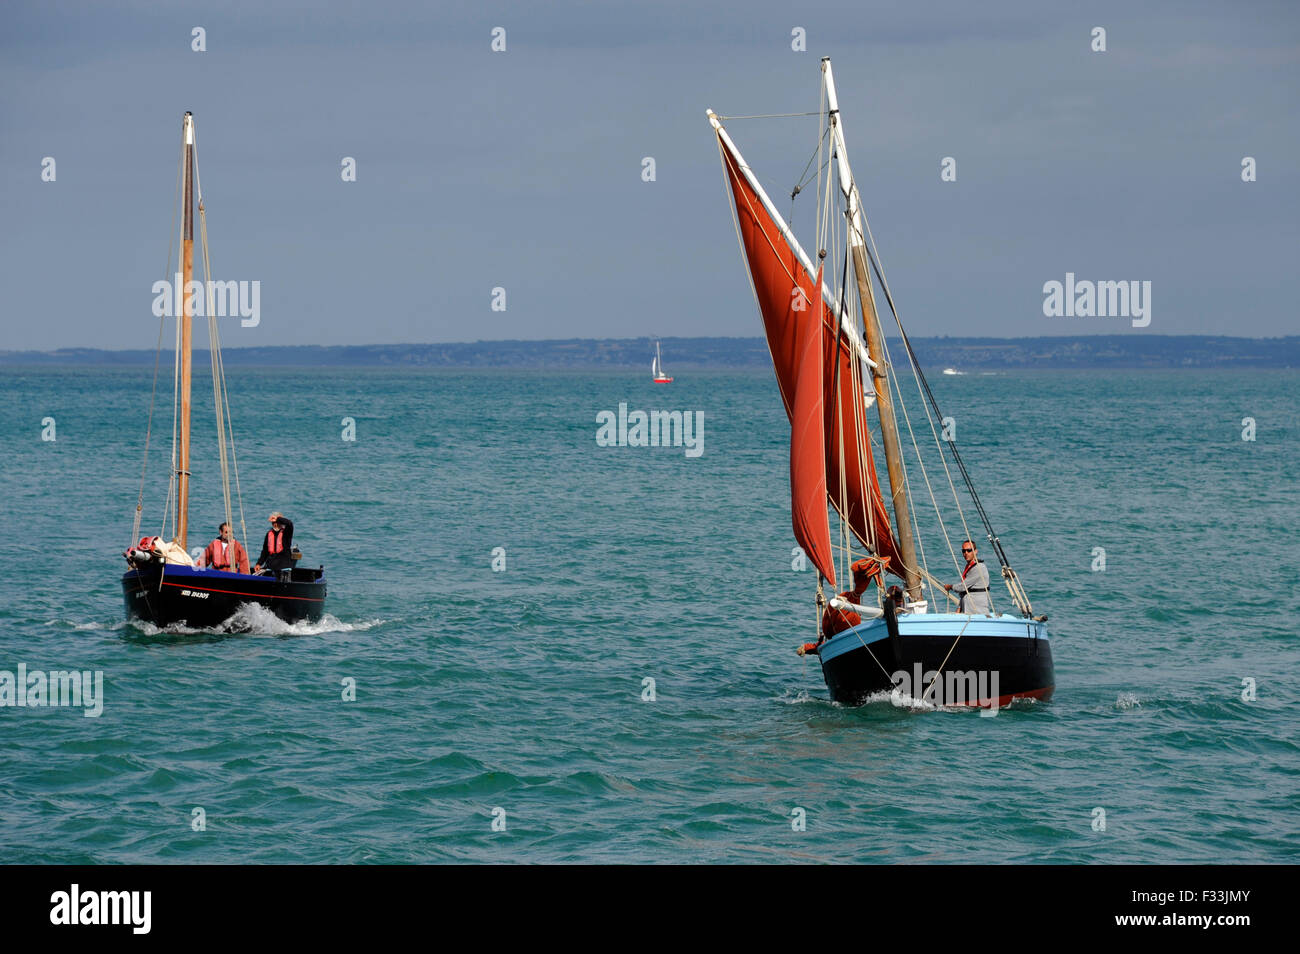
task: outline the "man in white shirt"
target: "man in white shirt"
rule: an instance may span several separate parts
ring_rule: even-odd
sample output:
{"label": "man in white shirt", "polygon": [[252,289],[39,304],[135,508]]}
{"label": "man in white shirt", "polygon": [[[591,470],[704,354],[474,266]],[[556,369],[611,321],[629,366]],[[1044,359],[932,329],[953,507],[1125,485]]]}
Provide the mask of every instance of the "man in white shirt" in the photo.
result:
{"label": "man in white shirt", "polygon": [[991,611],[988,594],[989,588],[989,575],[983,561],[979,560],[975,544],[970,539],[962,542],[962,553],[967,561],[961,580],[954,584],[945,584],[945,590],[961,594],[958,612],[970,614],[987,614]]}

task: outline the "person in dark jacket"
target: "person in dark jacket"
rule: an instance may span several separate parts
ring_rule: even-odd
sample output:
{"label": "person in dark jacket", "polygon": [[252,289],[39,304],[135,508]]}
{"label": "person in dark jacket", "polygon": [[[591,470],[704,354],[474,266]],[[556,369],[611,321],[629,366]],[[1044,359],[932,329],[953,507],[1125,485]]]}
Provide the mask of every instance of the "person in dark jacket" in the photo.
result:
{"label": "person in dark jacket", "polygon": [[294,561],[291,556],[293,532],[293,523],[276,510],[269,515],[271,526],[265,537],[261,553],[252,571],[256,574],[265,569],[277,574],[279,570],[293,567]]}

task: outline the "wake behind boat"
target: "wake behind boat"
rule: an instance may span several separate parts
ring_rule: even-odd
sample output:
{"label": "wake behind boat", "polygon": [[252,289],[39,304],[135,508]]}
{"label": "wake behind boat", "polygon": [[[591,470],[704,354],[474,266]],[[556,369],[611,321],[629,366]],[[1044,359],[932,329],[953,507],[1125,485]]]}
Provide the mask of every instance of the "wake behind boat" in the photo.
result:
{"label": "wake behind boat", "polygon": [[[1013,571],[951,436],[933,394],[919,366],[886,281],[849,164],[830,60],[822,59],[823,105],[816,151],[818,264],[814,265],[722,125],[725,118],[708,111],[730,189],[734,217],[764,325],[782,400],[791,423],[790,473],[793,534],[817,572],[818,640],[798,649],[818,656],[833,701],[858,706],[877,693],[900,693],[922,704],[999,706],[1021,697],[1048,699],[1054,690],[1054,672],[1045,616],[1035,616],[1017,573]],[[902,381],[891,363],[872,284],[873,274],[895,321],[935,446],[952,461],[942,467],[955,503],[954,470],[966,488],[1015,612],[997,612],[984,566],[959,502],[960,534],[940,509],[932,478],[919,451],[921,442],[902,403]],[[957,578],[947,585],[930,573],[923,540],[929,534],[932,554],[949,552]],[[935,518],[923,528],[912,494],[922,487],[930,498]],[[893,518],[881,492],[874,460],[878,445],[886,464]],[[852,578],[854,587],[828,600],[823,586],[835,582],[838,573]],[[914,457],[905,461],[895,405],[900,406]],[[838,516],[838,539],[833,544],[827,505]],[[867,411],[874,403],[880,430],[871,431]],[[899,578],[903,585],[885,588],[885,573]],[[832,204],[843,213],[839,218],[826,215]],[[812,175],[794,188],[793,201]],[[950,612],[929,612],[942,603]]]}
{"label": "wake behind boat", "polygon": [[[198,178],[193,116],[187,112],[183,118],[180,193],[182,197],[181,272],[175,311],[177,318],[175,358],[175,420],[167,502],[160,535],[141,538],[124,552],[129,568],[121,579],[127,617],[163,627],[181,623],[194,627],[218,626],[235,615],[243,604],[260,604],[284,621],[319,620],[324,612],[326,588],[323,568],[298,568],[301,553],[292,543],[293,523],[276,511],[269,517],[271,525],[256,566],[250,568],[245,550],[231,531],[234,522],[230,477],[233,469],[241,538],[247,538],[220,346],[208,254],[205,211]],[[190,515],[192,323],[197,296],[205,289],[203,316],[207,316],[225,519],[198,567],[187,549]],[[194,239],[193,210],[197,192],[205,283],[192,286]],[[149,441],[147,433],[140,489],[131,540],[137,541],[142,518]],[[164,536],[168,519],[174,532]],[[151,397],[149,431],[153,420],[153,401]]]}

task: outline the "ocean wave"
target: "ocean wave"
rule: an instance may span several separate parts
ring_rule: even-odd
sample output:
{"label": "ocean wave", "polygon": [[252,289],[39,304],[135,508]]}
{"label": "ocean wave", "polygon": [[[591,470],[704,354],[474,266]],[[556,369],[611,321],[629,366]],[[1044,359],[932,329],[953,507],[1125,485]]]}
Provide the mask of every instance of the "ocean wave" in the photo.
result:
{"label": "ocean wave", "polygon": [[87,631],[96,630],[113,631],[123,629],[127,624],[127,620],[121,619],[111,622],[80,622],[73,620],[54,619],[46,621],[45,626],[56,626],[76,631]]}
{"label": "ocean wave", "polygon": [[822,697],[812,695],[808,689],[800,689],[796,691],[790,690],[775,698],[777,701],[787,705],[799,705],[811,703],[818,704],[825,704],[828,700]]}

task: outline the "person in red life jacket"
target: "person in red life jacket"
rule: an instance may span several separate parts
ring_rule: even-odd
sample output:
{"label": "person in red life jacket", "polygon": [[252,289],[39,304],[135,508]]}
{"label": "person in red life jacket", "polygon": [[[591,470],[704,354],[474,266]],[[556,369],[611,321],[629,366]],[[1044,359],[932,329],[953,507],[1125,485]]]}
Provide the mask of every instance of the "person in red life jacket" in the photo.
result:
{"label": "person in red life jacket", "polygon": [[971,614],[990,614],[989,591],[989,575],[983,561],[979,560],[975,544],[970,539],[962,542],[962,553],[967,561],[961,580],[954,584],[945,584],[945,590],[962,595],[957,612]]}
{"label": "person in red life jacket", "polygon": [[294,564],[291,554],[292,548],[293,523],[276,510],[269,515],[271,526],[265,537],[261,553],[252,572],[259,573],[264,569],[276,573],[282,569],[291,568]]}
{"label": "person in red life jacket", "polygon": [[218,536],[207,546],[197,566],[230,572],[249,574],[248,556],[245,548],[237,541],[232,538],[231,529],[228,523],[223,522],[219,528]]}
{"label": "person in red life jacket", "polygon": [[[833,607],[828,603],[823,613],[820,638],[817,643],[807,643],[798,648],[797,655],[803,655],[814,651],[825,641],[835,635],[861,623],[861,616],[855,611]],[[879,581],[883,569],[888,563],[888,559],[864,558],[853,563],[851,567],[854,585],[852,589],[839,594],[837,599],[856,604],[862,605],[862,596],[873,580]]]}

